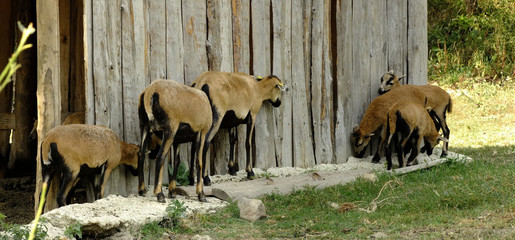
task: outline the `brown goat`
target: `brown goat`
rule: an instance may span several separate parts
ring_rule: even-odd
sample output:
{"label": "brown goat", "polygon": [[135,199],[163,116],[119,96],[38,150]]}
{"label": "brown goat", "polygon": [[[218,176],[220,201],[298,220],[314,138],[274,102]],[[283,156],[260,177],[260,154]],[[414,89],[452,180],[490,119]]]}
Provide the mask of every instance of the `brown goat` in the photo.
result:
{"label": "brown goat", "polygon": [[372,162],[376,163],[380,161],[380,157],[385,145],[386,136],[387,114],[390,108],[398,101],[407,102],[413,102],[424,106],[425,102],[425,98],[419,90],[412,87],[412,85],[404,85],[401,87],[393,90],[386,94],[379,96],[372,101],[365,112],[359,125],[354,127],[351,137],[351,142],[355,156],[362,157],[369,142],[376,131],[381,130],[379,138],[379,146],[372,160]]}
{"label": "brown goat", "polygon": [[[447,141],[447,139],[440,137],[434,123],[432,118],[426,109],[418,103],[399,101],[392,106],[388,112],[387,125],[388,147],[386,148],[387,168],[389,171],[392,167],[391,153],[392,145],[395,143],[399,165],[399,167],[404,167],[404,149],[408,141],[412,139],[411,148],[411,153],[409,158],[406,163],[408,166],[418,156],[422,140],[424,140],[424,149],[430,157],[434,148],[440,140]],[[397,134],[399,138],[394,137]]]}
{"label": "brown goat", "polygon": [[[452,113],[452,100],[450,96],[446,91],[441,88],[437,86],[431,85],[422,85],[418,86],[414,85],[410,85],[419,89],[424,95],[427,99],[427,106],[430,110],[431,115],[437,119],[435,123],[438,130],[441,126],[445,139],[449,139],[450,135],[450,131],[446,122],[446,113]],[[405,76],[399,77],[395,75],[393,70],[388,71],[390,72],[384,74],[381,78],[381,85],[378,91],[381,95],[393,89],[397,88],[401,86],[399,80]],[[442,157],[447,156],[448,152],[448,142],[444,142],[442,150]]]}
{"label": "brown goat", "polygon": [[[256,78],[250,75],[243,73],[233,73],[213,71],[201,73],[194,81],[192,86],[198,89],[202,89],[208,87],[207,95],[209,96],[213,112],[213,128],[210,137],[212,138],[218,131],[220,127],[229,129],[230,143],[230,157],[228,165],[230,175],[235,175],[237,170],[234,163],[234,146],[237,139],[237,131],[236,127],[240,124],[247,124],[246,143],[246,157],[247,161],[246,168],[247,176],[250,180],[254,177],[254,173],[252,169],[252,162],[250,158],[251,137],[253,133],[256,117],[264,101],[269,101],[275,107],[280,107],[282,92],[287,89],[279,78],[273,75],[268,76],[264,78]],[[209,177],[203,173],[204,181],[209,183]]]}
{"label": "brown goat", "polygon": [[40,147],[43,179],[50,184],[51,180],[56,173],[61,174],[61,185],[58,193],[57,200],[59,207],[65,205],[68,193],[75,183],[85,167],[100,171],[100,183],[96,185],[95,198],[98,199],[103,197],[105,183],[109,176],[112,170],[121,164],[128,166],[130,171],[135,175],[137,174],[138,155],[139,147],[136,145],[126,143],[119,139],[115,132],[105,126],[78,124],[58,126],[49,131],[45,137]]}
{"label": "brown goat", "polygon": [[197,161],[197,185],[196,192],[200,201],[206,201],[203,189],[202,183],[200,179],[210,141],[209,135],[212,124],[211,108],[208,96],[202,91],[185,85],[172,80],[167,80],[160,79],[154,81],[141,93],[138,107],[141,135],[141,144],[140,157],[138,163],[139,170],[138,174],[139,178],[138,194],[142,195],[146,192],[144,182],[144,175],[143,171],[144,155],[150,140],[153,134],[162,134],[162,143],[157,155],[154,192],[157,196],[158,202],[165,202],[164,195],[162,192],[162,179],[164,159],[173,144],[175,156],[174,170],[169,187],[169,196],[173,198],[174,190],[176,187],[176,177],[179,164],[177,146],[181,143],[195,141],[195,149]]}

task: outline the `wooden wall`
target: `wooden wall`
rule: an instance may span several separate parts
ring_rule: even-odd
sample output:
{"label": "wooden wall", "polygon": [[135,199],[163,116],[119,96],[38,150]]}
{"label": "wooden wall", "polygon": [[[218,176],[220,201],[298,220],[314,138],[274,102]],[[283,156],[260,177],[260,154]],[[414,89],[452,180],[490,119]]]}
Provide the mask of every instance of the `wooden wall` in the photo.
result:
{"label": "wooden wall", "polygon": [[[109,126],[128,142],[140,143],[137,110],[138,94],[152,81],[158,78],[168,78],[188,85],[201,73],[207,70],[238,71],[264,76],[274,74],[283,80],[291,89],[283,95],[283,103],[277,110],[265,102],[256,122],[256,167],[265,168],[280,166],[310,167],[324,163],[344,163],[351,154],[349,138],[353,126],[359,122],[364,111],[377,92],[380,76],[391,68],[400,74],[408,74],[407,83],[424,85],[427,81],[427,2],[402,0],[204,0],[195,1],[181,0],[154,1],[144,0],[84,0],[84,30],[87,122]],[[210,153],[213,157],[211,174],[225,174],[228,157],[228,139],[226,130],[222,130],[212,145]],[[136,178],[130,176],[122,167],[111,175],[108,192],[124,194],[136,192]],[[245,129],[240,126],[238,156],[240,170],[244,164],[244,146]],[[188,147],[182,147],[181,155],[184,162],[188,158]]]}

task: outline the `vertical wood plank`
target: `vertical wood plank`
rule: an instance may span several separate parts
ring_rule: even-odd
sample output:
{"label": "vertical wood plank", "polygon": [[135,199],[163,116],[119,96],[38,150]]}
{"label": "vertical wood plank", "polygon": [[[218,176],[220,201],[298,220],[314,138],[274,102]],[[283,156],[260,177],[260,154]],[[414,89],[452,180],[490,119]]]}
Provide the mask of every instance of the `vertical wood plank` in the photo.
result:
{"label": "vertical wood plank", "polygon": [[[26,41],[34,46],[26,50],[19,55],[17,62],[21,67],[16,72],[12,79],[15,83],[14,97],[15,101],[14,108],[14,114],[16,115],[15,128],[12,135],[11,154],[8,166],[11,171],[15,171],[19,174],[29,174],[33,173],[36,167],[34,160],[36,154],[34,145],[29,139],[29,135],[32,128],[35,115],[37,109],[34,103],[36,102],[35,95],[37,83],[36,66],[36,36],[32,35]],[[14,18],[23,25],[27,26],[36,20],[36,10],[33,1],[29,0],[19,0],[14,2],[13,8],[14,10]],[[16,26],[15,28],[16,36],[12,41],[21,39],[22,33],[18,28],[14,21],[12,26]],[[7,102],[10,103],[9,99]]]}
{"label": "vertical wood plank", "polygon": [[293,115],[292,129],[293,139],[293,165],[296,167],[312,167],[315,163],[314,157],[313,138],[311,130],[310,100],[308,78],[310,70],[310,66],[309,62],[310,56],[310,37],[311,1],[299,1],[293,0],[292,5],[291,56],[292,65],[291,82],[291,88]]}
{"label": "vertical wood plank", "polygon": [[[407,38],[407,12],[408,0],[390,0],[386,2],[387,6],[387,12],[386,10],[388,26],[387,36],[388,50],[387,56],[388,66],[388,70],[394,70],[395,74],[400,76],[401,75],[407,74],[407,59],[408,61],[407,50],[408,45]],[[401,83],[405,83],[404,79]]]}
{"label": "vertical wood plank", "polygon": [[370,66],[369,57],[370,41],[367,37],[369,28],[366,21],[369,17],[369,6],[371,2],[370,0],[366,0],[364,1],[359,1],[353,2],[353,11],[352,28],[353,42],[352,40],[353,47],[352,52],[353,66],[351,87],[352,91],[350,95],[351,101],[353,105],[353,109],[351,115],[355,124],[359,124],[362,116],[370,102],[370,71],[369,73]]}
{"label": "vertical wood plank", "polygon": [[[231,7],[231,2],[228,0],[218,0],[214,1],[208,0],[207,3],[208,30],[207,49],[209,66],[210,70],[229,72],[233,72],[233,57],[232,34]],[[229,136],[227,129],[220,129],[213,140],[211,146],[211,162],[215,169],[210,173],[215,174],[227,174],[227,165],[230,153]]]}
{"label": "vertical wood plank", "polygon": [[[181,0],[166,0],[166,50],[167,78],[181,83],[185,83],[184,72],[184,58],[183,35],[183,22],[182,15]],[[190,156],[191,143],[181,144],[179,148],[179,153],[181,161],[188,163]],[[189,167],[189,163],[185,165]]]}
{"label": "vertical wood plank", "polygon": [[408,4],[408,75],[407,84],[422,85],[427,84],[427,60],[428,56],[427,35],[427,1],[409,1]]}
{"label": "vertical wood plank", "polygon": [[331,131],[332,107],[332,83],[330,53],[330,25],[328,24],[330,20],[330,7],[330,1],[313,1],[313,8],[312,33],[312,64],[311,83],[312,101],[313,133],[315,145],[315,159],[317,164],[332,162],[333,153]]}
{"label": "vertical wood plank", "polygon": [[166,6],[165,1],[149,1],[149,21],[149,35],[150,47],[149,51],[150,63],[149,68],[150,80],[153,81],[157,79],[165,79],[167,75],[166,72],[167,69],[166,62],[167,59],[166,54]]}
{"label": "vertical wood plank", "polygon": [[71,32],[70,41],[71,42],[70,55],[71,62],[70,67],[70,92],[71,96],[70,103],[70,112],[84,112],[86,104],[85,101],[86,97],[85,82],[86,77],[84,70],[85,48],[84,47],[84,30],[85,32],[84,23],[84,0],[71,1],[71,11],[70,16],[76,16],[70,19]]}
{"label": "vertical wood plank", "polygon": [[370,16],[367,20],[370,26],[370,30],[367,36],[371,41],[370,50],[370,71],[370,92],[371,100],[378,96],[378,90],[380,86],[380,77],[387,72],[387,38],[386,34],[388,25],[386,19],[387,19],[386,10],[387,8],[386,1],[372,1],[370,7]]}
{"label": "vertical wood plank", "polygon": [[[120,27],[121,15],[121,0],[114,1],[93,1],[93,15],[94,21],[93,36],[93,72],[95,96],[95,123],[99,125],[105,125],[112,129],[122,139],[124,139],[123,130],[122,86],[121,71],[121,31]],[[121,168],[113,170],[107,182],[105,192],[105,197],[111,193],[115,193],[125,194],[125,175]]]}
{"label": "vertical wood plank", "polygon": [[[0,66],[5,67],[13,51],[14,46],[14,32],[11,26],[14,25],[11,20],[12,8],[12,1],[0,1],[0,22],[5,23],[0,25],[0,33],[2,36],[0,39],[0,60]],[[11,130],[0,130],[0,177],[3,177],[7,171],[7,163],[9,158],[10,144],[10,136]],[[12,90],[12,83],[9,83],[0,93],[0,113],[10,113],[11,108]]]}
{"label": "vertical wood plank", "polygon": [[[37,26],[45,26],[45,31],[36,31],[37,36],[38,48],[37,47],[38,63],[37,67],[38,77],[37,95],[38,103],[38,146],[40,145],[46,133],[54,127],[60,124],[61,120],[60,89],[59,90],[60,74],[60,50],[59,27],[59,0],[49,0],[47,1],[36,1],[37,17]],[[58,181],[53,181],[49,189],[47,199],[53,199],[46,202],[45,207],[45,213],[57,207],[56,197]],[[41,167],[40,161],[37,161],[35,201],[34,211],[37,211],[42,184]],[[40,159],[40,152],[38,151],[37,159]]]}
{"label": "vertical wood plank", "polygon": [[[144,69],[145,65],[145,41],[144,10],[144,5],[143,0],[122,0],[121,4],[122,8],[121,17],[122,25],[121,38],[122,64],[123,102],[123,110],[124,116],[123,120],[125,141],[140,145],[140,132],[137,106],[139,101],[139,95],[145,87],[145,73]],[[126,189],[127,193],[137,193],[137,178],[129,174],[125,174],[126,180]],[[123,173],[121,177],[125,177]]]}
{"label": "vertical wood plank", "polygon": [[84,34],[83,39],[85,44],[84,49],[85,56],[84,57],[84,70],[86,78],[85,82],[86,100],[86,114],[85,118],[87,124],[95,124],[95,96],[93,66],[93,51],[94,47],[93,42],[93,5],[92,0],[84,0],[83,5],[84,9],[84,13],[83,17],[84,21],[83,25],[84,27]]}
{"label": "vertical wood plank", "polygon": [[206,13],[206,1],[183,1],[182,5],[183,17],[183,30],[184,52],[188,54],[188,57],[184,59],[185,79],[185,84],[190,85],[195,78],[203,72],[208,71],[208,65],[206,47],[207,32]]}
{"label": "vertical wood plank", "polygon": [[337,47],[338,51],[337,56],[337,97],[337,104],[335,134],[335,149],[336,161],[338,164],[345,163],[348,157],[352,155],[352,152],[350,144],[350,135],[355,122],[354,122],[352,101],[351,100],[353,76],[352,41],[353,41],[352,28],[352,2],[345,0],[338,0],[337,5]]}
{"label": "vertical wood plank", "polygon": [[[251,19],[253,51],[253,74],[265,76],[271,74],[271,50],[270,35],[271,31],[270,26],[270,2],[266,0],[251,0]],[[268,103],[265,102],[257,116],[255,127],[256,163],[252,166],[265,169],[276,166],[274,138],[275,132],[274,133],[272,106]]]}
{"label": "vertical wood plank", "polygon": [[[246,0],[232,0],[233,42],[233,49],[234,71],[239,72],[250,73],[250,1]],[[238,143],[237,150],[235,155],[236,163],[244,168],[246,161],[245,154],[246,126],[241,124],[238,128]]]}
{"label": "vertical wood plank", "polygon": [[[292,61],[291,58],[291,16],[292,18],[291,8],[292,4],[290,0],[272,0],[273,38],[273,60],[272,73],[277,76],[287,85],[291,87]],[[275,130],[276,134],[274,138],[276,149],[275,153],[277,161],[278,167],[289,167],[293,166],[292,139],[292,94],[285,92],[281,99],[282,103],[280,107],[274,109],[275,119]]]}

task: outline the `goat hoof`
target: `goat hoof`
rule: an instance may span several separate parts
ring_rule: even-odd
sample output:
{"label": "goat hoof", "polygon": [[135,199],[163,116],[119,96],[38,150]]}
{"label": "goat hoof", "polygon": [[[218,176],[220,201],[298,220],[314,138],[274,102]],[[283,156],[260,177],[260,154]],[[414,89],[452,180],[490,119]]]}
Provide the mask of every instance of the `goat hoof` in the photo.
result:
{"label": "goat hoof", "polygon": [[442,150],[442,153],[440,157],[440,158],[444,158],[448,156],[448,152],[443,152]]}
{"label": "goat hoof", "polygon": [[237,174],[237,170],[236,167],[232,166],[234,167],[229,167],[229,171],[228,171],[230,175],[235,176]]}
{"label": "goat hoof", "polygon": [[161,192],[157,194],[157,198],[158,202],[163,203],[167,202],[165,201],[165,197],[163,193]]}
{"label": "goat hoof", "polygon": [[142,190],[139,190],[138,192],[139,196],[145,196],[148,190],[146,189]]}
{"label": "goat hoof", "polygon": [[207,176],[203,178],[203,182],[205,186],[211,186],[211,181],[209,177],[210,176]]}
{"label": "goat hoof", "polygon": [[202,192],[203,193],[199,193],[198,196],[198,200],[201,202],[207,202],[207,200],[205,194]]}
{"label": "goat hoof", "polygon": [[251,172],[247,172],[247,178],[250,180],[254,179],[255,175],[253,171],[249,171]]}
{"label": "goat hoof", "polygon": [[376,155],[375,155],[372,160],[372,163],[379,163],[380,161],[380,157]]}

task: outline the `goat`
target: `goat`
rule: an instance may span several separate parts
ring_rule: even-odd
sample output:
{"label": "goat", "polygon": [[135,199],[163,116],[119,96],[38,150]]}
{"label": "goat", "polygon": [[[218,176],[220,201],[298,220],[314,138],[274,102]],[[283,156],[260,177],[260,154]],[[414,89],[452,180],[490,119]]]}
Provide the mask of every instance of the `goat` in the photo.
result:
{"label": "goat", "polygon": [[[75,112],[75,113],[68,115],[63,122],[62,125],[77,124],[84,124],[85,122],[85,112]],[[36,119],[33,124],[33,127],[29,135],[29,140],[32,141],[36,140],[37,134],[37,130],[38,120]]]}
{"label": "goat", "polygon": [[356,157],[361,157],[363,156],[371,138],[376,131],[380,130],[379,145],[377,150],[371,162],[377,163],[380,161],[380,157],[384,148],[386,137],[387,114],[389,109],[398,101],[418,103],[423,106],[425,102],[425,98],[421,92],[417,89],[412,88],[411,85],[404,85],[401,87],[393,90],[386,94],[376,97],[369,105],[362,118],[360,124],[354,127],[351,136],[351,143]]}
{"label": "goat", "polygon": [[164,159],[173,144],[174,148],[175,158],[174,170],[169,187],[169,196],[174,198],[174,191],[176,187],[176,177],[179,164],[177,146],[181,143],[195,141],[195,149],[197,161],[197,183],[196,192],[200,201],[206,201],[200,177],[205,161],[205,156],[211,139],[210,135],[212,123],[212,111],[208,96],[205,92],[209,92],[207,85],[202,91],[171,80],[158,79],[152,82],[140,95],[138,107],[141,135],[141,147],[139,155],[138,168],[139,183],[138,190],[140,196],[146,192],[144,182],[143,163],[144,165],[144,155],[150,140],[153,134],[162,133],[162,143],[157,155],[154,192],[159,202],[165,202],[162,190],[162,179]]}
{"label": "goat", "polygon": [[[193,81],[192,86],[198,89],[202,89],[208,86],[210,101],[213,112],[213,135],[217,133],[220,127],[229,129],[230,155],[228,166],[230,175],[235,175],[237,170],[234,163],[234,146],[237,140],[237,131],[236,127],[241,124],[247,124],[246,141],[246,158],[247,162],[246,166],[247,178],[251,179],[255,176],[252,167],[252,162],[250,158],[250,150],[256,117],[264,101],[269,101],[275,107],[280,107],[282,92],[288,89],[277,76],[271,75],[264,78],[256,77],[243,73],[233,73],[214,71],[209,71],[201,74]],[[203,176],[205,181],[209,182],[209,176]]]}
{"label": "goat", "polygon": [[[431,109],[431,113],[436,120],[435,122],[437,130],[441,127],[445,138],[449,139],[450,135],[450,131],[446,122],[446,113],[452,113],[452,100],[450,96],[446,91],[441,88],[437,86],[431,85],[419,85],[421,86],[410,85],[419,89],[424,95],[428,100],[427,107]],[[378,91],[379,94],[383,94],[393,89],[400,87],[400,80],[405,76],[397,77],[392,69],[389,72],[384,74],[381,78],[381,85]],[[448,152],[448,142],[444,142],[441,157],[447,156]]]}
{"label": "goat", "polygon": [[[447,139],[440,137],[432,118],[426,109],[421,104],[410,102],[399,101],[390,108],[387,117],[387,138],[388,138],[386,151],[387,165],[387,169],[391,170],[392,166],[391,153],[392,145],[395,141],[396,150],[399,163],[399,167],[404,167],[404,149],[408,141],[412,141],[411,146],[411,153],[406,163],[408,166],[418,155],[422,140],[424,140],[424,149],[430,157],[434,148],[440,140],[447,141]],[[400,138],[394,138],[394,135],[398,135]]]}
{"label": "goat", "polygon": [[41,144],[40,148],[41,154],[42,174],[44,181],[50,184],[55,173],[62,174],[61,179],[61,185],[58,192],[57,201],[59,207],[65,205],[68,194],[70,190],[77,181],[82,168],[86,167],[99,170],[100,172],[100,183],[95,186],[95,199],[101,199],[103,195],[105,184],[112,170],[122,163],[127,166],[133,175],[137,174],[138,155],[139,147],[136,145],[126,143],[119,139],[115,132],[105,126],[78,124],[58,126],[49,131]]}

